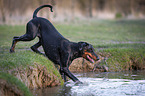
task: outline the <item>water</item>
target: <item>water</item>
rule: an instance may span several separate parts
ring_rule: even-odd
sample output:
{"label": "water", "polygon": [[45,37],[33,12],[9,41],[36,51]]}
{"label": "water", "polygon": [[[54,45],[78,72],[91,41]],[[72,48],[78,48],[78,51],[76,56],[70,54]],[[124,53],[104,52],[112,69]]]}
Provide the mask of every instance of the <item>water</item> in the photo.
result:
{"label": "water", "polygon": [[86,73],[74,73],[74,75],[78,77],[81,82],[82,80],[83,84],[79,85],[75,85],[75,83],[74,82],[70,80],[65,84],[63,86],[59,86],[50,88],[46,88],[42,90],[35,90],[33,91],[35,96],[129,96],[145,96],[145,71],[135,71],[131,72],[112,72],[96,73],[92,72]]}

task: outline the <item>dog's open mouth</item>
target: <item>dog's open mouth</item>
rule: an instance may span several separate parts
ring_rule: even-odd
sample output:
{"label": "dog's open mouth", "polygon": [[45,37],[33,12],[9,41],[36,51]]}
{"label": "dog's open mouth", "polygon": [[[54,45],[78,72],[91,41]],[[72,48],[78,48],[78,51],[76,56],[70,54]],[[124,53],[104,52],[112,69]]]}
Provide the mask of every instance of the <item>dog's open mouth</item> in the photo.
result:
{"label": "dog's open mouth", "polygon": [[88,55],[87,54],[87,59],[92,63],[94,63],[94,60]]}

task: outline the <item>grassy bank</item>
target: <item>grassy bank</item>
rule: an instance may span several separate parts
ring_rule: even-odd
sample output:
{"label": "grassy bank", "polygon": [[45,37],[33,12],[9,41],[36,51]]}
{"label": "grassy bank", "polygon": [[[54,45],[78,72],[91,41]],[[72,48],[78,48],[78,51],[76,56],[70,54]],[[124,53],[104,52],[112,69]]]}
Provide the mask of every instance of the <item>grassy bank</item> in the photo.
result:
{"label": "grassy bank", "polygon": [[[30,51],[31,50],[24,51],[26,50],[20,50],[22,51],[12,54],[11,54],[7,52],[2,53],[0,56],[0,79],[4,80],[7,82],[5,86],[9,87],[5,89],[5,87],[0,88],[0,92],[3,89],[5,94],[9,94],[6,92],[10,92],[7,90],[11,89],[9,90],[13,89],[12,90],[13,93],[18,95],[20,93],[26,96],[31,96],[29,89],[48,87],[60,85],[63,85],[63,81],[57,69],[55,68],[53,63],[43,56],[37,54]],[[21,90],[19,91],[13,91],[14,90]],[[1,84],[1,80],[0,82]]]}
{"label": "grassy bank", "polygon": [[46,66],[47,69],[49,74],[51,75],[52,74],[56,75],[60,80],[61,78],[59,74],[59,73],[56,68],[55,68],[53,63],[43,56],[35,53],[28,50],[27,51],[23,50],[20,50],[22,51],[13,54],[7,53],[8,54],[4,53],[3,55],[0,55],[0,69],[2,72],[6,72],[5,71],[17,68],[23,68],[27,70],[28,66],[32,66],[36,67],[35,64],[41,65],[42,66]]}
{"label": "grassy bank", "polygon": [[[33,96],[29,90],[24,83],[23,83],[15,77],[9,74],[5,73],[1,72],[3,73],[0,73],[0,79],[2,79],[6,81],[7,83],[8,84],[4,85],[4,82],[3,85],[5,86],[0,86],[2,87],[7,86],[7,87],[10,86],[14,87],[11,89],[11,88],[7,90],[12,91],[14,91],[15,87],[18,88],[18,90],[16,90],[15,90],[18,96],[18,93],[20,95],[29,96]],[[20,92],[18,91],[19,90],[20,90]],[[0,88],[0,89],[1,89],[2,88]],[[8,95],[8,94],[7,93],[7,95]]]}
{"label": "grassy bank", "polygon": [[105,64],[109,69],[109,71],[122,71],[137,70],[144,70],[145,68],[145,49],[143,48],[136,48],[138,49],[130,48],[111,48],[109,49],[105,49],[98,52],[100,56],[104,57],[108,57],[107,58],[106,62],[102,63]]}

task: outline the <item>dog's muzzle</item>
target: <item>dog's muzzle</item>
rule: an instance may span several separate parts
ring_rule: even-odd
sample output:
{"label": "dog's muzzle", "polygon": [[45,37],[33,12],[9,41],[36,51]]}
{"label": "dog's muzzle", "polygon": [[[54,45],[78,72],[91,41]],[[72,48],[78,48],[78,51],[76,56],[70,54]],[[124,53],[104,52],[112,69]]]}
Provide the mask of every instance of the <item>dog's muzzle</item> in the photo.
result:
{"label": "dog's muzzle", "polygon": [[96,54],[88,53],[90,52],[85,52],[82,57],[91,62],[91,63],[95,63],[94,62],[99,60],[99,58]]}

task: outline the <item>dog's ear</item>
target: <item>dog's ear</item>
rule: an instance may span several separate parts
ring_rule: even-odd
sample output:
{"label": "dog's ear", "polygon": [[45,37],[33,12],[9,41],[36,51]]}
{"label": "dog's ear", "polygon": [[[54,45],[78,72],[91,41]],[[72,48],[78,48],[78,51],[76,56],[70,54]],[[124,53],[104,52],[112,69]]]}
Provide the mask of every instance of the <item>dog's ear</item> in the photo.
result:
{"label": "dog's ear", "polygon": [[85,48],[84,47],[88,45],[86,42],[78,42],[79,46],[79,50],[81,51]]}

